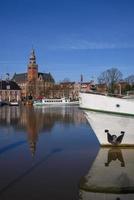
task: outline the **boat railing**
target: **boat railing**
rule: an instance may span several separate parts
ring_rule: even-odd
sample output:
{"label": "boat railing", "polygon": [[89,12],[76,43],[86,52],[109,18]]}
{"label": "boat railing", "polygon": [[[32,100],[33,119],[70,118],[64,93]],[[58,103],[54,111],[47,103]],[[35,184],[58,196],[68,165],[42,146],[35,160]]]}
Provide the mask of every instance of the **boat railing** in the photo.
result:
{"label": "boat railing", "polygon": [[95,91],[84,91],[86,92],[82,91],[79,93],[85,93],[94,94],[107,96],[107,94],[105,93],[103,93]]}
{"label": "boat railing", "polygon": [[125,96],[123,95],[110,93],[106,93],[105,91],[105,93],[94,91],[85,91],[87,92],[82,91],[79,93],[84,93],[95,94],[103,96],[107,96],[111,97],[122,98]]}

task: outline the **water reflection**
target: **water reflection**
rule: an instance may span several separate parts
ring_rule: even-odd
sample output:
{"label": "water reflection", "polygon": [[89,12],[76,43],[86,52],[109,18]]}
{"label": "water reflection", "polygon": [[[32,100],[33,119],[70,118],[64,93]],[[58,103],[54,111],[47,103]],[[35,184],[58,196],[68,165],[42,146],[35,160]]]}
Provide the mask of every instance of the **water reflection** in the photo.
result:
{"label": "water reflection", "polygon": [[44,133],[51,133],[54,127],[57,123],[69,126],[72,124],[74,125],[78,125],[82,123],[87,123],[87,122],[82,112],[78,112],[78,108],[77,106],[65,107],[56,107],[58,108],[50,107],[41,107],[37,108],[29,107],[12,107],[6,106],[1,108],[0,109],[0,128],[4,128],[5,132],[8,129],[12,127],[12,128],[17,131],[26,131],[27,133],[27,138],[29,143],[29,147],[32,155],[33,157],[35,154],[36,148],[36,144],[38,140],[39,134],[43,132]]}
{"label": "water reflection", "polygon": [[134,165],[134,149],[130,149],[110,148],[101,148],[98,153],[97,157],[93,163],[91,168],[88,173],[85,177],[81,179],[80,186],[80,198],[78,199],[85,200],[98,200],[96,199],[103,200],[120,200],[127,200],[134,199],[134,177],[133,173]]}
{"label": "water reflection", "polygon": [[38,132],[42,130],[42,129],[46,131],[51,131],[56,121],[57,122],[66,124],[71,124],[69,123],[76,124],[84,123],[87,121],[82,113],[83,112],[76,112],[78,111],[78,107],[72,107],[74,106],[68,107],[56,108],[48,107],[41,107],[37,108],[29,107],[12,107],[7,106],[0,108],[0,127],[3,126],[5,126],[5,128],[8,124],[12,126],[21,128],[24,127],[30,126],[34,127],[31,129],[36,129],[37,131]]}
{"label": "water reflection", "polygon": [[32,173],[34,170],[45,162],[52,156],[58,152],[62,151],[60,150],[62,149],[55,149],[43,158],[27,169],[24,170],[23,173],[20,174],[12,180],[10,181],[9,182],[7,185],[1,188],[0,189],[0,196],[9,189],[13,187],[13,186],[19,182],[28,175]]}
{"label": "water reflection", "polygon": [[89,167],[97,153],[99,145],[94,134],[88,125],[83,112],[76,107],[72,107],[52,108],[48,107],[35,109],[31,107],[7,107],[9,106],[0,108],[0,200],[18,199],[21,200],[27,199],[34,200],[38,199],[57,200],[78,200],[79,196],[79,189],[78,184],[81,176],[86,173]]}

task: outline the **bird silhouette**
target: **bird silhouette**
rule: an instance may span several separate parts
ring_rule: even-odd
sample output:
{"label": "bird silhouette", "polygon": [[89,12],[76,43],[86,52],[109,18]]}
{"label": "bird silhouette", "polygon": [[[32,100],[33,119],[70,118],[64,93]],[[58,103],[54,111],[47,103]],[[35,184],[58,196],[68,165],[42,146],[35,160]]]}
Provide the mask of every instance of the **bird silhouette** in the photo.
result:
{"label": "bird silhouette", "polygon": [[117,136],[115,134],[111,135],[109,132],[109,130],[105,129],[105,131],[107,134],[107,136],[108,142],[114,145],[117,145],[121,143],[124,135],[126,133],[123,131],[121,131],[121,135]]}

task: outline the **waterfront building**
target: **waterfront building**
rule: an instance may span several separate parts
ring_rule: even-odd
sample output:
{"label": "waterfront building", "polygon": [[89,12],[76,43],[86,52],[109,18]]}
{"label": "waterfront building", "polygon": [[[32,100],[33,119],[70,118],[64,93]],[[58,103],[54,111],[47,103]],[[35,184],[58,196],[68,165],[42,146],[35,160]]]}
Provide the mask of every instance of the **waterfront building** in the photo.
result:
{"label": "waterfront building", "polygon": [[81,82],[80,85],[81,85],[80,90],[82,92],[88,92],[92,90],[96,90],[96,84],[92,81],[88,81],[90,82]]}
{"label": "waterfront building", "polygon": [[0,101],[7,101],[7,102],[15,100],[19,101],[21,98],[21,89],[17,84],[16,82],[9,80],[1,80],[0,83]]}
{"label": "waterfront building", "polygon": [[84,92],[88,92],[92,90],[95,90],[96,86],[95,85],[92,81],[90,82],[85,82],[79,83],[73,82],[67,81],[69,82],[62,82],[58,84],[55,84],[49,91],[49,97],[52,98],[60,98],[65,97],[70,99],[71,100],[78,100],[79,98],[79,93],[80,91]]}
{"label": "waterfront building", "polygon": [[38,65],[36,62],[36,58],[34,49],[33,48],[29,58],[29,62],[27,68],[27,73],[23,73],[17,74],[15,73],[12,79],[13,80],[21,87],[22,91],[21,94],[23,99],[24,98],[31,96],[34,98],[36,98],[40,96],[46,96],[48,92],[49,89],[53,87],[55,81],[54,80],[54,79],[50,73],[43,73],[38,71]]}
{"label": "waterfront building", "polygon": [[[131,88],[133,91],[133,87],[134,88],[132,84],[131,86],[128,82],[124,81],[120,81],[114,84],[114,89],[113,93],[117,95],[118,94],[119,95],[123,95],[130,91],[131,91]],[[97,92],[100,92],[106,94],[104,93],[108,93],[108,87],[106,83],[102,83],[104,84],[96,84],[96,88]]]}
{"label": "waterfront building", "polygon": [[54,88],[51,88],[49,91],[49,97],[52,98],[60,98],[65,97],[71,100],[78,100],[79,96],[80,86],[78,83],[72,82],[60,82],[62,83],[56,84],[52,87]]}
{"label": "waterfront building", "polygon": [[96,84],[96,91],[102,93],[107,93],[108,92],[108,88],[106,84],[104,83],[102,84]]}

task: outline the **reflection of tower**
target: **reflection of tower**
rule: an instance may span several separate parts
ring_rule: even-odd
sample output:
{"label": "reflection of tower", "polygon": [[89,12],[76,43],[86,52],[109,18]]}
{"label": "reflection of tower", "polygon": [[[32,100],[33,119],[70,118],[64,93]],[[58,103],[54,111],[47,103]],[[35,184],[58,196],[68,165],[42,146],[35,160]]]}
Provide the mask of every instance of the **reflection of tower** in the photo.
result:
{"label": "reflection of tower", "polygon": [[33,127],[28,125],[27,129],[28,128],[27,132],[28,130],[28,136],[29,146],[32,156],[34,156],[36,151],[36,144],[38,137],[37,131],[36,128]]}
{"label": "reflection of tower", "polygon": [[37,129],[36,126],[34,126],[33,122],[29,123],[29,121],[27,125],[29,126],[27,126],[28,130],[28,134],[29,148],[32,154],[32,156],[34,156],[36,151],[36,144],[38,137]]}
{"label": "reflection of tower", "polygon": [[28,70],[28,81],[32,81],[37,79],[38,75],[38,65],[36,63],[36,58],[34,49],[33,48],[29,59]]}
{"label": "reflection of tower", "polygon": [[36,149],[36,145],[38,137],[38,123],[36,119],[36,116],[33,110],[29,109],[28,111],[27,109],[27,129],[28,135],[29,147],[32,154],[33,157],[35,154]]}
{"label": "reflection of tower", "polygon": [[31,154],[32,152],[32,157],[34,157],[36,150],[36,141],[30,141],[30,145],[29,143]]}

